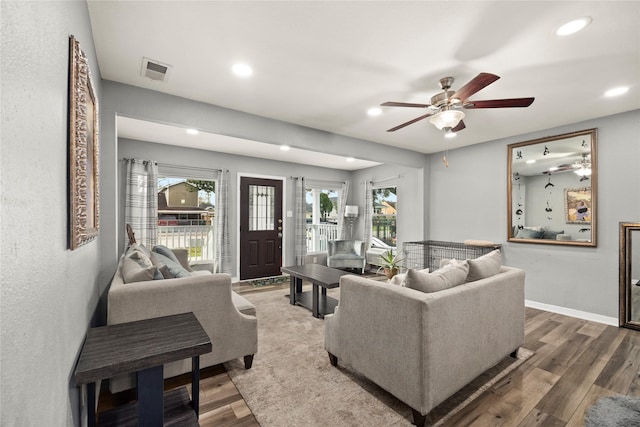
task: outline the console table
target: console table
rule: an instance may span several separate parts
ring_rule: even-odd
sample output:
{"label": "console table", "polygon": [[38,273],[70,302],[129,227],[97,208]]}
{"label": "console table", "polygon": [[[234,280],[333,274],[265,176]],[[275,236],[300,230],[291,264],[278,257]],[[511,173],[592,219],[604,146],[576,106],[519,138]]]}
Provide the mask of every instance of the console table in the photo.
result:
{"label": "console table", "polygon": [[[88,421],[90,426],[95,426],[96,420],[95,408],[96,396],[95,383],[100,380],[124,374],[137,372],[137,401],[100,414],[99,426],[136,426],[145,427],[166,425],[198,426],[199,396],[199,356],[213,350],[210,339],[193,313],[181,314],[89,329],[75,372],[75,378],[78,385],[87,384],[88,406]],[[190,403],[186,387],[171,390],[164,393],[163,364],[192,357],[192,399]]]}

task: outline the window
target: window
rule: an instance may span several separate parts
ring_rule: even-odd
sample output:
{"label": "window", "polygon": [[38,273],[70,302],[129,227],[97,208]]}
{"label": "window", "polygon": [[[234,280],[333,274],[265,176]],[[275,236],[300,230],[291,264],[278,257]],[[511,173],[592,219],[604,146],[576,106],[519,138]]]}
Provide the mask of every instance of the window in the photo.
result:
{"label": "window", "polygon": [[340,191],[339,189],[324,188],[321,186],[310,186],[306,191],[306,210],[307,252],[322,252],[327,251],[327,244],[328,240],[334,240],[338,238],[338,218]]}
{"label": "window", "polygon": [[373,212],[372,219],[372,246],[385,248],[396,247],[397,242],[396,235],[397,201],[397,195],[396,186],[386,187],[373,188],[372,193]]}
{"label": "window", "polygon": [[190,261],[213,260],[215,239],[213,231],[215,223],[215,181],[211,180],[169,176],[158,176],[158,244],[174,249],[179,248],[187,249]]}

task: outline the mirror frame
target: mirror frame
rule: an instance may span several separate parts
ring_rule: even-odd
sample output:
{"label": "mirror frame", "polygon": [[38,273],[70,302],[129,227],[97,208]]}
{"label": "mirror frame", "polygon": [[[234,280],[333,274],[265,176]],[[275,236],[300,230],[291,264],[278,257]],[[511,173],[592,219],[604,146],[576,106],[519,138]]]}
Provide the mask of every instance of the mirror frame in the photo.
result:
{"label": "mirror frame", "polygon": [[[597,247],[597,175],[597,129],[593,128],[580,131],[557,135],[507,145],[507,242],[570,246]],[[591,187],[591,210],[592,214],[591,227],[591,238],[590,242],[558,240],[517,238],[513,235],[513,214],[512,210],[513,202],[512,198],[513,194],[513,172],[512,168],[513,162],[513,154],[514,148],[550,142],[580,136],[590,136],[591,140],[591,149],[590,153],[592,174],[590,175]]]}
{"label": "mirror frame", "polygon": [[640,222],[620,222],[619,243],[619,326],[636,330],[640,330],[640,321],[632,321],[630,318],[632,313],[631,302],[632,304],[631,289],[631,281],[632,277],[631,270],[632,265],[631,258],[632,256],[631,231],[640,231]]}

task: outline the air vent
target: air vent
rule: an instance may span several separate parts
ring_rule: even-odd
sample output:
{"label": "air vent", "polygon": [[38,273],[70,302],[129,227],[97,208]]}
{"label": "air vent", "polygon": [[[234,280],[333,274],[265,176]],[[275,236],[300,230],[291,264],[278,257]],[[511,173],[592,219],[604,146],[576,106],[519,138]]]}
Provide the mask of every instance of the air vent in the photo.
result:
{"label": "air vent", "polygon": [[142,65],[142,71],[141,73],[143,77],[146,77],[154,81],[159,81],[164,82],[168,80],[169,74],[172,68],[171,65],[161,63],[157,61],[144,57]]}

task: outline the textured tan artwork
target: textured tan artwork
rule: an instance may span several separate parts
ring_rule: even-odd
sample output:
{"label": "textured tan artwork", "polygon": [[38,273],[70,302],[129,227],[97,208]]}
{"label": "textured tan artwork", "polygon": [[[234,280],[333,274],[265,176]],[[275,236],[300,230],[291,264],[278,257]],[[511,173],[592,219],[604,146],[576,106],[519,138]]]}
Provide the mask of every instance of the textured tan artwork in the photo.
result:
{"label": "textured tan artwork", "polygon": [[99,233],[99,123],[98,104],[87,59],[78,42],[74,37],[70,35],[69,96],[69,197],[70,202],[69,221],[70,235],[69,247],[73,250],[95,238]]}

